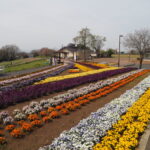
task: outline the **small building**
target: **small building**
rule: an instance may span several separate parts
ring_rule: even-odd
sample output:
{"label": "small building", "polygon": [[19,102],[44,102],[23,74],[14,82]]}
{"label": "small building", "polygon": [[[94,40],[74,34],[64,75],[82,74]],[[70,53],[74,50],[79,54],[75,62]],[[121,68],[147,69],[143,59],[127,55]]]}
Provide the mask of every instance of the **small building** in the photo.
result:
{"label": "small building", "polygon": [[87,49],[80,49],[79,47],[75,46],[76,45],[71,43],[69,44],[65,47],[63,47],[59,50],[58,51],[59,54],[61,58],[67,59],[65,58],[69,59],[73,59],[75,61],[78,59],[83,59],[85,54],[87,59],[88,58],[91,56],[91,50]]}
{"label": "small building", "polygon": [[69,44],[68,46],[64,47],[63,47],[57,52],[60,52],[60,57],[63,58],[74,58],[75,55],[77,55],[78,48],[73,44]]}

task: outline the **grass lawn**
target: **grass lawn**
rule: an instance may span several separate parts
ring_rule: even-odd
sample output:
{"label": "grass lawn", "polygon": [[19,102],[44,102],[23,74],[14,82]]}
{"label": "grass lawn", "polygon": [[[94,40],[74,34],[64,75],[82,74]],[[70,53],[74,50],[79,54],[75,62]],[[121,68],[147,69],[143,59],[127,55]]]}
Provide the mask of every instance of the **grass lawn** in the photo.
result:
{"label": "grass lawn", "polygon": [[8,73],[6,72],[12,72],[25,70],[35,68],[46,66],[50,65],[49,64],[48,60],[45,58],[40,59],[42,58],[35,58],[37,59],[29,60],[31,61],[24,59],[22,59],[13,61],[12,65],[9,64],[12,62],[8,62],[6,63],[5,61],[5,65],[4,72]]}
{"label": "grass lawn", "polygon": [[38,57],[33,57],[35,58],[29,58],[19,59],[11,61],[0,62],[0,66],[2,66],[7,67],[21,64],[31,62],[36,60],[40,60],[42,58]]}

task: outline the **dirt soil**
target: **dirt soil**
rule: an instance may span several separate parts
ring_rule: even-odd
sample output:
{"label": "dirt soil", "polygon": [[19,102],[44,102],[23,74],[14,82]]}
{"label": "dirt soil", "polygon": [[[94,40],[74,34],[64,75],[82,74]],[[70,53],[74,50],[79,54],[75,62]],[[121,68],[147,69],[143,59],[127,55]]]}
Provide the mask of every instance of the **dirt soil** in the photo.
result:
{"label": "dirt soil", "polygon": [[39,147],[50,144],[54,139],[55,138],[59,136],[61,132],[65,130],[69,130],[72,127],[78,124],[80,120],[89,116],[91,112],[95,112],[98,109],[102,107],[107,103],[108,103],[115,98],[119,97],[122,94],[127,90],[132,88],[138,83],[150,74],[150,73],[147,73],[147,74],[140,77],[139,77],[132,82],[107,95],[107,96],[101,98],[95,101],[91,102],[85,106],[81,107],[81,109],[79,109],[73,112],[66,116],[61,116],[61,118],[57,119],[55,119],[51,122],[47,124],[46,124],[42,127],[35,130],[30,134],[21,139],[14,139],[10,137],[11,136],[6,137],[8,141],[8,144],[5,146],[0,147],[1,150],[38,150]]}
{"label": "dirt soil", "polygon": [[[132,64],[136,65],[139,64],[139,60],[138,62],[136,58],[130,58],[132,59],[126,58],[121,58],[120,61],[120,66],[126,66]],[[93,60],[92,61],[100,63],[105,62],[109,63],[116,64],[118,63],[118,59],[116,58],[97,58]],[[150,66],[150,61],[149,60],[145,60],[144,59],[143,64],[149,64]]]}

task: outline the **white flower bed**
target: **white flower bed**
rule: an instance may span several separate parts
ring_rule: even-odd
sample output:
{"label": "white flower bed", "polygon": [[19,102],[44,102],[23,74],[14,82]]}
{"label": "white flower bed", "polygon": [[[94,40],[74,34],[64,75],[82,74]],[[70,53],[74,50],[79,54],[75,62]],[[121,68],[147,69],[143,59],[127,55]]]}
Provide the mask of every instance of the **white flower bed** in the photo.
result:
{"label": "white flower bed", "polygon": [[59,66],[49,69],[39,72],[30,74],[28,75],[23,76],[18,78],[19,77],[15,78],[14,78],[6,80],[0,81],[0,85],[3,85],[18,81],[20,81],[26,79],[33,78],[31,77],[37,76],[43,74],[45,74],[51,71],[53,71],[62,67],[66,66],[68,64],[64,64],[64,65]]}
{"label": "white flower bed", "polygon": [[[25,114],[28,115],[33,113],[38,112],[43,109],[48,108],[48,107],[57,105],[71,100],[82,95],[84,95],[101,88],[103,87],[111,84],[127,77],[134,74],[142,71],[142,69],[140,70],[138,70],[127,73],[114,78],[108,79],[107,80],[99,81],[96,83],[92,83],[87,86],[83,87],[79,89],[67,90],[69,91],[65,93],[54,97],[46,100],[41,100],[40,103],[36,102],[32,102],[30,104],[23,107],[23,109],[22,109]],[[34,107],[32,103],[36,103],[35,104]]]}
{"label": "white flower bed", "polygon": [[121,115],[127,111],[127,110],[150,86],[150,76],[148,77],[142,81],[136,86],[130,90],[128,90],[118,98],[115,99],[111,102],[107,104],[96,112],[92,113],[91,114],[88,118],[81,120],[78,125],[72,128],[68,131],[64,131],[64,132],[60,134],[60,136],[53,141],[51,145],[45,146],[38,149],[41,150],[91,150],[95,143],[99,142],[100,137],[104,136],[107,130],[111,128],[113,124],[117,122],[120,118],[120,114]]}
{"label": "white flower bed", "polygon": [[84,95],[101,88],[105,86],[109,85],[125,78],[129,76],[142,71],[142,68],[141,70],[131,71],[133,72],[126,73],[117,77],[112,78],[110,79],[98,81],[97,83],[92,83],[87,86],[83,87],[79,89],[75,89],[69,90],[65,93],[46,100],[42,100],[39,102],[32,101],[29,105],[24,106],[22,109],[22,112],[20,109],[16,109],[13,111],[14,119],[17,120],[22,120],[26,118],[26,115],[33,114],[39,112],[44,109],[47,109],[48,107],[57,105],[71,100],[82,95]]}

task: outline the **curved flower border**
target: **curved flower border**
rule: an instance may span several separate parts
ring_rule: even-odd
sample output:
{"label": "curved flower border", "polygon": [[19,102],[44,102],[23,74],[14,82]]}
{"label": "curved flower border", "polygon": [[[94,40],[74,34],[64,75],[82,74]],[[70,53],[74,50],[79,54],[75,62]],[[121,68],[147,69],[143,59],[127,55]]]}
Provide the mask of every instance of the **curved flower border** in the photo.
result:
{"label": "curved flower border", "polygon": [[[32,78],[32,74],[28,76],[28,80],[24,80],[22,81],[23,80],[19,78],[19,79],[17,80],[21,82],[13,83],[13,84],[0,87],[0,91],[2,92],[6,92],[7,91],[16,89],[31,85],[36,82],[40,81],[48,77],[50,77],[58,75],[62,72],[73,67],[73,64],[69,64],[67,65],[59,67],[61,66],[59,66],[55,68],[54,68],[50,70],[55,72],[50,72],[49,74],[43,75],[42,76],[31,79],[29,78]],[[57,69],[59,70],[56,70]],[[55,70],[57,71],[54,71]],[[45,72],[46,74],[46,71]]]}
{"label": "curved flower border", "polygon": [[120,116],[127,111],[127,110],[150,86],[150,75],[136,86],[130,90],[128,90],[118,98],[115,99],[96,112],[92,113],[91,114],[88,118],[81,120],[78,125],[72,128],[68,131],[64,131],[64,132],[60,134],[60,136],[53,141],[52,144],[44,147],[39,148],[39,150],[47,150],[66,149],[64,150],[78,149],[91,150],[94,145],[99,142],[100,137],[104,136],[106,133],[106,131],[110,129],[114,123],[121,119]]}
{"label": "curved flower border", "polygon": [[94,82],[100,80],[105,79],[114,75],[123,73],[135,70],[135,68],[124,68],[120,69],[107,71],[100,73],[84,76],[68,79],[63,80],[59,81],[42,84],[35,85],[31,85],[27,87],[25,87],[21,89],[17,89],[1,93],[0,94],[0,107],[2,108],[16,103],[25,101],[30,100],[34,98],[43,97],[41,96],[49,94],[51,93],[69,89],[82,84],[87,83]]}
{"label": "curved flower border", "polygon": [[9,79],[4,80],[0,81],[0,85],[10,84],[10,83],[23,80],[28,79],[32,77],[34,77],[40,75],[45,74],[51,71],[53,71],[62,67],[64,67],[68,64],[63,64],[65,65],[58,66],[53,68],[47,69],[46,70],[34,73],[32,73],[28,75],[23,76],[15,78]]}

